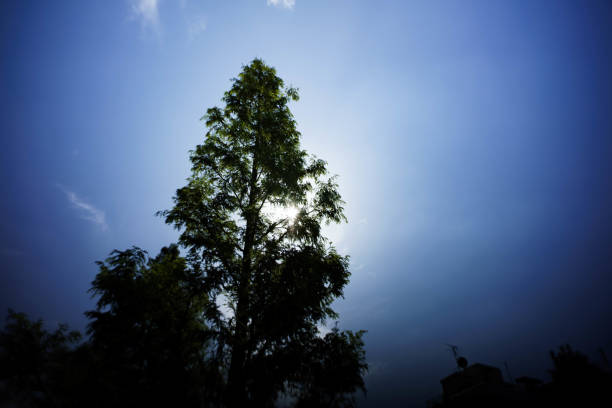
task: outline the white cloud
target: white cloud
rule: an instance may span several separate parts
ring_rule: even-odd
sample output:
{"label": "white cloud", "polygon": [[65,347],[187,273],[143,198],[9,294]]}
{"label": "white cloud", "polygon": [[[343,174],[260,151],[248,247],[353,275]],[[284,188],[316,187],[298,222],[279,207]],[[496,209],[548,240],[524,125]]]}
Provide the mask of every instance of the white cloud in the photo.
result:
{"label": "white cloud", "polygon": [[81,198],[75,193],[66,189],[62,186],[58,186],[65,192],[67,198],[70,202],[74,208],[78,210],[80,214],[80,218],[87,220],[99,226],[103,232],[104,231],[108,230],[108,226],[106,222],[105,216],[105,212],[88,203]]}
{"label": "white cloud", "polygon": [[142,26],[145,27],[149,26],[155,28],[159,25],[159,12],[158,10],[159,0],[130,0],[133,16],[141,21]]}
{"label": "white cloud", "polygon": [[[161,39],[164,29],[160,15],[160,5],[163,0],[128,0],[131,10],[130,20],[139,21],[143,32],[149,31],[156,35]],[[190,39],[193,39],[202,33],[207,29],[207,17],[203,14],[201,4],[184,0],[177,1],[168,2],[168,8],[178,8],[184,20],[184,24],[181,28],[186,31]],[[290,2],[296,0],[282,0]]]}
{"label": "white cloud", "polygon": [[295,4],[296,0],[267,0],[267,5],[269,5],[291,9],[295,6]]}
{"label": "white cloud", "polygon": [[207,26],[206,18],[203,16],[199,16],[193,18],[189,20],[188,27],[189,34],[191,38],[193,38],[197,36],[206,30]]}

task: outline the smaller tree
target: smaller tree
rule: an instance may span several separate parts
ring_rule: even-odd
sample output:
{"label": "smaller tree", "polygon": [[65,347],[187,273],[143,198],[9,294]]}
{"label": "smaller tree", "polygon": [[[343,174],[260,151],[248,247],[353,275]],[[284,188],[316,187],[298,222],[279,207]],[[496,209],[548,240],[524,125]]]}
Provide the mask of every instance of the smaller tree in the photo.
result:
{"label": "smaller tree", "polygon": [[586,355],[573,349],[570,345],[560,346],[558,352],[550,350],[550,355],[554,365],[553,369],[549,371],[552,377],[552,388],[554,392],[555,406],[595,406],[612,406],[612,398],[610,391],[612,384],[612,374],[592,363]]}
{"label": "smaller tree", "polygon": [[5,330],[0,332],[0,402],[14,403],[21,407],[71,406],[68,395],[72,393],[70,389],[71,361],[71,351],[81,337],[80,333],[76,331],[69,331],[67,325],[61,323],[55,331],[49,331],[44,328],[42,320],[32,321],[23,313],[18,313],[9,309]]}
{"label": "smaller tree", "polygon": [[97,309],[86,313],[91,320],[89,330],[93,352],[97,359],[97,370],[106,376],[101,383],[116,400],[110,401],[111,405],[140,405],[164,403],[181,406],[198,406],[206,393],[206,400],[214,400],[216,371],[214,352],[208,345],[208,331],[203,319],[203,306],[206,302],[206,294],[201,290],[199,277],[188,268],[175,244],[162,249],[157,257],[147,259],[146,251],[136,247],[123,251],[114,251],[105,262],[98,262],[100,270],[92,284],[91,292],[98,297]]}
{"label": "smaller tree", "polygon": [[297,401],[296,407],[300,408],[313,407],[327,407],[332,408],[351,407],[355,405],[354,394],[359,390],[366,392],[365,385],[361,374],[367,370],[365,359],[364,344],[362,338],[365,331],[359,331],[355,333],[348,331],[339,331],[336,326],[322,338],[316,338],[305,354],[309,357],[302,362],[302,367],[298,375],[301,379],[295,383],[300,384],[296,391]]}

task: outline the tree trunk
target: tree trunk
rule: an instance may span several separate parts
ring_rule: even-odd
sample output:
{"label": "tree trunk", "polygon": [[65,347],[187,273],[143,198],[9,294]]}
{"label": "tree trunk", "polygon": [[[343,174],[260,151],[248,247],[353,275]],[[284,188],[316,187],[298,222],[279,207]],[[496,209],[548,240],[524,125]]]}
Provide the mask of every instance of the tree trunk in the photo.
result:
{"label": "tree trunk", "polygon": [[235,317],[236,327],[232,347],[232,353],[228,381],[228,389],[227,402],[229,407],[244,407],[247,403],[246,383],[244,374],[248,342],[249,298],[251,275],[251,262],[257,219],[256,203],[257,197],[257,165],[254,153],[250,182],[249,201],[246,216],[246,224],[240,280],[238,288],[238,298]]}

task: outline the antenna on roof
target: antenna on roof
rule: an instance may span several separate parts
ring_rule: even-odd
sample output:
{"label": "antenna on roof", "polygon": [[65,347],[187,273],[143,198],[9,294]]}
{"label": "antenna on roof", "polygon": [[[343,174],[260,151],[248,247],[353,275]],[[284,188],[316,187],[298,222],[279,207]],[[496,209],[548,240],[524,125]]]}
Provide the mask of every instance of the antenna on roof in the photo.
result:
{"label": "antenna on roof", "polygon": [[458,346],[450,344],[446,344],[452,352],[455,359],[457,359],[457,356]]}
{"label": "antenna on roof", "polygon": [[454,357],[457,364],[458,369],[465,370],[468,364],[468,362],[466,358],[458,355],[458,346],[450,344],[446,344],[452,352]]}

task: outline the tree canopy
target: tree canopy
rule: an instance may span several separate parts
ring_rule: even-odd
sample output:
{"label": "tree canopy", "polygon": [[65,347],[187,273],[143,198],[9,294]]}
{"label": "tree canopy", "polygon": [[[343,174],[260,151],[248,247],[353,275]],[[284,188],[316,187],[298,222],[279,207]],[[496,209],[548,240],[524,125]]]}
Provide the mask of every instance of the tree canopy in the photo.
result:
{"label": "tree canopy", "polygon": [[[222,99],[226,106],[209,108],[204,118],[207,128],[206,139],[191,152],[192,174],[185,186],[177,190],[172,209],[161,212],[168,223],[181,230],[179,243],[188,249],[190,263],[201,273],[203,288],[207,296],[207,316],[216,341],[228,355],[226,403],[233,406],[255,401],[259,404],[272,404],[280,393],[295,393],[313,389],[304,385],[303,365],[313,354],[308,352],[329,342],[342,343],[345,350],[354,350],[350,356],[355,363],[351,386],[345,386],[342,393],[351,393],[363,386],[362,375],[367,368],[361,345],[363,332],[335,334],[321,343],[317,327],[337,315],[330,306],[341,295],[350,277],[348,257],[340,255],[321,232],[323,223],[345,221],[342,201],[335,178],[329,176],[324,161],[308,154],[300,148],[300,133],[288,106],[289,102],[298,100],[297,89],[285,86],[274,70],[256,58],[241,72]],[[272,216],[274,208],[296,207],[296,217]],[[223,313],[219,304],[225,304],[231,312]]]}

